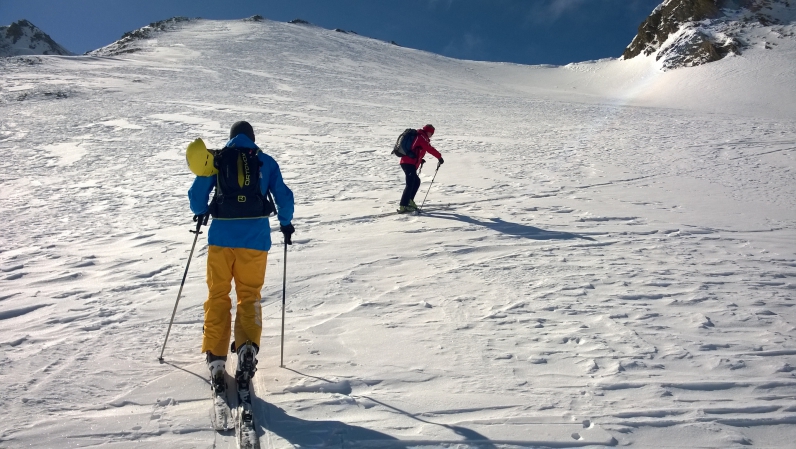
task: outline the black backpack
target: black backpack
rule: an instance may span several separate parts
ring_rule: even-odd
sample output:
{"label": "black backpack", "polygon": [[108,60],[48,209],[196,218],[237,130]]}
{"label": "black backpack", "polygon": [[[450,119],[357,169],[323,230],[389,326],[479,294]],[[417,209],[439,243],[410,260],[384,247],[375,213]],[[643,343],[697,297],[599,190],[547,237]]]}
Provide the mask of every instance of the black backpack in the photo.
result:
{"label": "black backpack", "polygon": [[257,156],[259,150],[246,148],[226,147],[214,153],[213,163],[218,172],[214,196],[209,207],[209,212],[214,219],[230,219],[259,218],[271,216],[276,210],[269,190],[264,196],[260,189],[260,181],[261,177],[260,168],[262,164]]}
{"label": "black backpack", "polygon": [[395,156],[402,157],[407,156],[411,158],[417,158],[413,150],[412,146],[418,134],[416,129],[408,128],[399,136],[392,152]]}

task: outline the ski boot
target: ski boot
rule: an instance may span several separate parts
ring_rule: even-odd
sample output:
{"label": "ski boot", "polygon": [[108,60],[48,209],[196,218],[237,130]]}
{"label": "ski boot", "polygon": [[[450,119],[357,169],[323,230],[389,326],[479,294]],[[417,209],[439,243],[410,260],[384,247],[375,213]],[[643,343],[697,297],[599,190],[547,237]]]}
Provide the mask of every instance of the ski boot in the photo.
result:
{"label": "ski boot", "polygon": [[409,205],[405,206],[400,206],[397,212],[400,214],[416,212],[417,211],[417,207],[412,205],[411,202]]}
{"label": "ski boot", "polygon": [[257,361],[256,356],[258,350],[258,346],[248,341],[237,350],[238,358],[238,364],[236,374],[237,389],[240,409],[239,415],[240,425],[241,428],[249,428],[253,426],[253,414],[251,400],[251,380],[256,370]]}
{"label": "ski boot", "polygon": [[240,385],[242,382],[247,385],[249,380],[253,377],[256,370],[257,361],[256,357],[258,350],[258,346],[248,341],[239,348],[237,348],[238,362],[236,373],[236,379]]}
{"label": "ski boot", "polygon": [[210,379],[211,387],[217,395],[223,394],[226,389],[225,372],[225,368],[226,356],[215,356],[209,350],[206,354],[206,359],[210,373]]}

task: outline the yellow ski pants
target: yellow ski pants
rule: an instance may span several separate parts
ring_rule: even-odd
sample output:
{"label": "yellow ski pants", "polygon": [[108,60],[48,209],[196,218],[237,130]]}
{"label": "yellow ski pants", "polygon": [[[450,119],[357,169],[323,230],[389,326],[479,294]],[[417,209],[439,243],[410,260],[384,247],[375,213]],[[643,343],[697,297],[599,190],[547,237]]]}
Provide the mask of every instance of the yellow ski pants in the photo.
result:
{"label": "yellow ski pants", "polygon": [[231,331],[231,300],[230,295],[233,278],[237,297],[237,308],[234,334],[236,347],[241,347],[247,340],[259,346],[262,330],[261,289],[264,283],[268,252],[242,248],[232,248],[210,245],[208,250],[207,267],[207,283],[209,291],[208,298],[204,305],[204,326],[202,352],[208,351],[217,356],[226,356],[229,350]]}

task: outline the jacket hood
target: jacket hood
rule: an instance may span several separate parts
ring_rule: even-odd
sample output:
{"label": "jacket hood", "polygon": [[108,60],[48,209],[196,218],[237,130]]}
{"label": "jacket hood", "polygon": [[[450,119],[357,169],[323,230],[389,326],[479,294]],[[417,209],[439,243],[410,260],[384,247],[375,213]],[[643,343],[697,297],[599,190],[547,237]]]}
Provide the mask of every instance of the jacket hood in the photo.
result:
{"label": "jacket hood", "polygon": [[226,143],[225,147],[232,147],[258,149],[260,148],[253,142],[252,142],[250,138],[243,134],[238,134],[237,136],[231,139]]}

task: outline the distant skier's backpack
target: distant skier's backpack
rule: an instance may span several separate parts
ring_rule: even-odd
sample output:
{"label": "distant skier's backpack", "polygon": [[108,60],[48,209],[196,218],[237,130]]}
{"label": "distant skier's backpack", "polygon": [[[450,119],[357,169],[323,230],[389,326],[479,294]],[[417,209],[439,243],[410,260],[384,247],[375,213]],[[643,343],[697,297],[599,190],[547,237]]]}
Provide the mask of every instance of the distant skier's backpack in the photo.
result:
{"label": "distant skier's backpack", "polygon": [[260,185],[261,174],[260,169],[261,163],[257,155],[258,149],[226,147],[214,154],[213,163],[218,172],[215,193],[208,210],[214,219],[235,219],[268,217],[276,211],[269,191],[266,195],[261,194]]}
{"label": "distant skier's backpack", "polygon": [[416,158],[415,153],[411,150],[413,150],[412,146],[414,142],[417,137],[417,130],[409,128],[402,133],[397,140],[392,153],[399,157],[407,156],[411,158]]}

